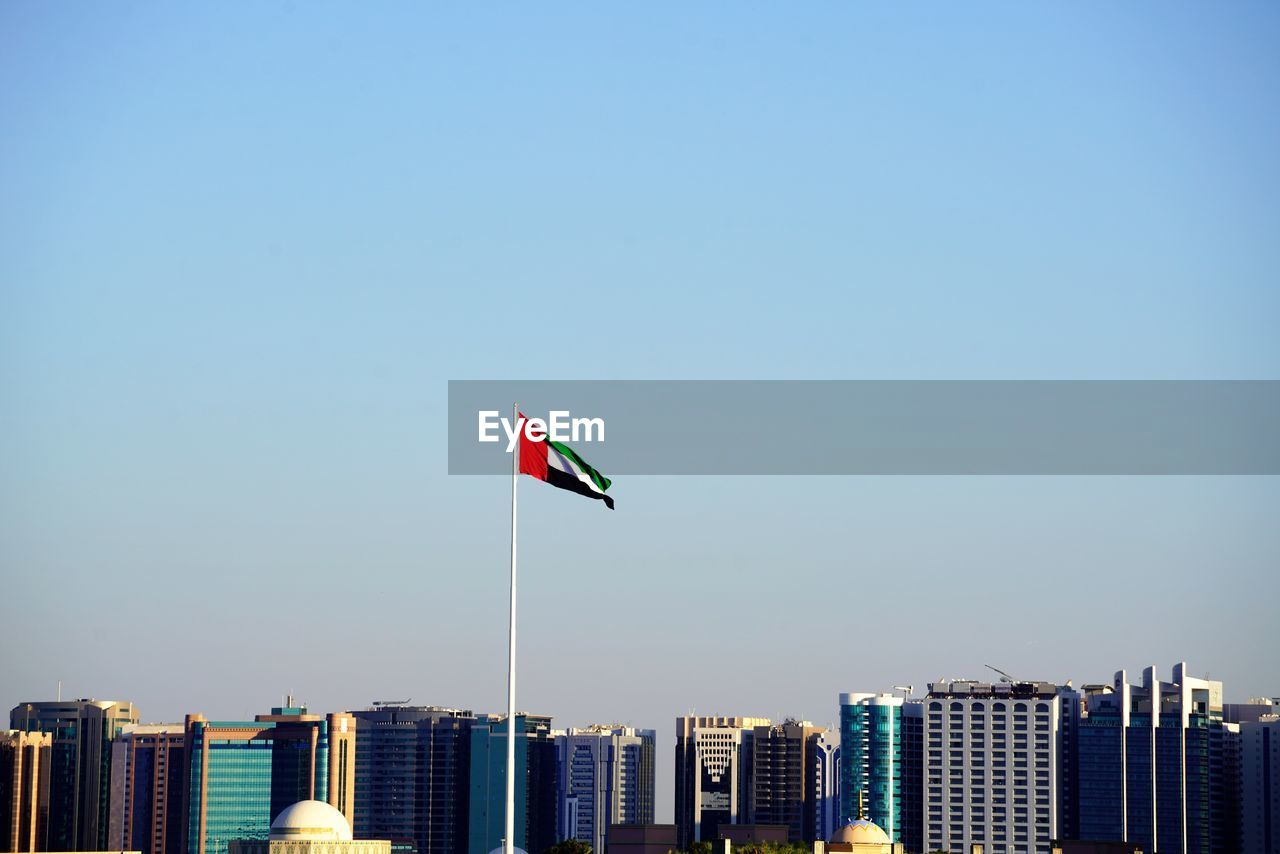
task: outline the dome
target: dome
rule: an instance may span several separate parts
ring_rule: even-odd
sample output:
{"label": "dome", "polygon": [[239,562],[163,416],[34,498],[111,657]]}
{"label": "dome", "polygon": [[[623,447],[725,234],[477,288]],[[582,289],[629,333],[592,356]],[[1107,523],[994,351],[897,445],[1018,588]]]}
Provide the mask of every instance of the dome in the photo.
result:
{"label": "dome", "polygon": [[891,842],[886,833],[877,825],[867,819],[858,819],[849,823],[835,833],[830,840],[831,843],[848,844],[886,844]]}
{"label": "dome", "polygon": [[343,814],[331,805],[317,800],[305,800],[294,804],[283,810],[271,824],[269,839],[274,840],[303,841],[351,841],[353,837],[351,826]]}

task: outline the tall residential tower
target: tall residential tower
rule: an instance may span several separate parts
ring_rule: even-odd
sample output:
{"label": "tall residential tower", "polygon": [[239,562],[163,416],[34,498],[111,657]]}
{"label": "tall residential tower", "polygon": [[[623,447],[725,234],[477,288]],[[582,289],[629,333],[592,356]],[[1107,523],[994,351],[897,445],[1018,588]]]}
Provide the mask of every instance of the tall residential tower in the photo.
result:
{"label": "tall residential tower", "polygon": [[577,839],[591,845],[593,851],[605,851],[609,825],[653,824],[654,820],[654,773],[656,737],[654,731],[621,726],[594,725],[584,728],[573,728],[555,733],[557,764],[558,839]]}
{"label": "tall residential tower", "polygon": [[138,723],[138,714],[131,703],[82,699],[71,701],[34,702],[18,704],[10,713],[10,728],[27,732],[42,732],[51,734],[47,851],[85,851],[104,850],[109,847],[109,794],[111,743],[127,725]]}
{"label": "tall residential tower", "polygon": [[476,719],[472,711],[431,706],[410,706],[398,703],[378,703],[369,709],[350,713],[356,720],[356,787],[354,833],[358,839],[389,839],[396,851],[411,854],[465,854],[467,847],[471,727]]}
{"label": "tall residential tower", "polygon": [[1077,744],[1079,783],[1079,838],[1124,840],[1164,854],[1195,854],[1238,849],[1239,822],[1237,785],[1238,726],[1222,722],[1222,683],[1188,676],[1185,663],[1174,665],[1171,681],[1160,681],[1153,666],[1143,670],[1142,685],[1129,685],[1125,671],[1116,672],[1112,686],[1086,686]]}
{"label": "tall residential tower", "polygon": [[675,774],[675,822],[677,826],[679,849],[687,849],[692,842],[717,840],[719,825],[743,823],[749,820],[750,810],[754,727],[771,725],[767,718],[711,716],[688,716],[676,718]]}

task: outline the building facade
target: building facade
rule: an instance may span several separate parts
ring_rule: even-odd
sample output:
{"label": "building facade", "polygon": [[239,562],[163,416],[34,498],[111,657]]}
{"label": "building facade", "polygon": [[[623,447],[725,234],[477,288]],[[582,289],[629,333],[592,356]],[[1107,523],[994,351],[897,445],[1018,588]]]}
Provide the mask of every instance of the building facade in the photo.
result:
{"label": "building facade", "polygon": [[1256,722],[1269,715],[1280,715],[1280,698],[1272,698],[1261,697],[1250,699],[1244,703],[1223,703],[1223,721],[1229,723],[1237,723]]}
{"label": "building facade", "polygon": [[812,761],[808,784],[810,797],[814,805],[812,826],[807,829],[805,838],[811,840],[828,840],[839,827],[839,769],[841,757],[839,734],[836,730],[826,729],[812,740]]}
{"label": "building facade", "polygon": [[654,731],[621,726],[593,725],[585,728],[572,728],[554,733],[557,756],[557,783],[558,839],[576,839],[591,844],[593,851],[604,851],[609,825],[653,824],[654,820],[654,774],[656,735]]}
{"label": "building facade", "polygon": [[925,850],[966,850],[979,843],[987,854],[1049,854],[1052,841],[1061,834],[1059,795],[1061,780],[1061,699],[1059,687],[1047,682],[1009,682],[993,684],[966,680],[932,683],[925,701],[925,757],[924,818]]}
{"label": "building facade", "polygon": [[1275,715],[1265,715],[1240,725],[1241,758],[1242,850],[1245,854],[1280,854],[1280,718]]}
{"label": "building facade", "polygon": [[898,829],[898,835],[907,852],[924,851],[925,781],[926,703],[921,700],[909,700],[902,706],[901,737],[901,823]]}
{"label": "building facade", "polygon": [[368,709],[349,713],[356,719],[356,791],[354,829],[357,839],[388,839],[396,850],[415,854],[466,854],[470,763],[470,730],[476,716],[469,710],[381,702]]}
{"label": "building facade", "polygon": [[675,818],[680,849],[686,849],[695,841],[715,841],[719,825],[750,823],[752,743],[755,727],[772,725],[768,718],[712,716],[684,716],[676,719],[675,772]]}
{"label": "building facade", "polygon": [[182,828],[188,854],[225,854],[231,840],[266,840],[271,822],[288,806],[303,800],[327,801],[349,820],[354,810],[355,719],[346,714],[310,715],[304,707],[274,707],[269,715],[257,715],[253,721],[210,721],[199,715],[188,715],[185,726],[187,778]]}
{"label": "building facade", "polygon": [[1171,681],[1158,680],[1154,666],[1144,669],[1141,685],[1129,685],[1125,671],[1116,672],[1112,686],[1086,686],[1077,742],[1078,771],[1079,835],[1081,839],[1108,839],[1135,843],[1163,854],[1196,854],[1239,849],[1239,821],[1238,774],[1239,738],[1237,725],[1223,725],[1221,683],[1188,676],[1185,663],[1174,665]]}
{"label": "building facade", "polygon": [[[902,817],[902,740],[903,698],[889,694],[845,693],[840,695],[841,747],[841,826],[860,817],[878,825],[893,842],[901,839]],[[865,815],[859,815],[858,806],[861,801]]]}
{"label": "building facade", "polygon": [[0,730],[0,852],[31,852],[47,850],[47,833],[49,798],[50,759],[52,747],[52,735],[48,733]]}
{"label": "building facade", "polygon": [[786,828],[788,841],[796,842],[826,838],[812,835],[817,823],[818,798],[813,786],[817,774],[816,742],[826,733],[824,728],[813,726],[809,721],[798,721],[791,719],[780,724],[754,727],[752,741],[752,769],[750,777],[751,803],[749,813],[753,824],[782,826]]}
{"label": "building facade", "polygon": [[182,835],[183,798],[186,784],[185,729],[183,724],[140,725],[131,724],[112,742],[109,832],[110,844],[113,849],[138,851],[142,854],[185,854],[185,841]]}
{"label": "building facade", "polygon": [[21,703],[10,711],[10,728],[26,732],[41,732],[51,734],[47,851],[99,851],[109,848],[109,795],[111,743],[127,725],[138,723],[138,714],[130,702],[81,700]]}
{"label": "building facade", "polygon": [[[556,842],[556,747],[551,732],[551,717],[519,713],[516,720],[515,771],[515,808],[516,846],[528,852],[542,852]],[[480,715],[470,729],[468,824],[468,854],[486,854],[501,846],[505,832],[507,715]]]}

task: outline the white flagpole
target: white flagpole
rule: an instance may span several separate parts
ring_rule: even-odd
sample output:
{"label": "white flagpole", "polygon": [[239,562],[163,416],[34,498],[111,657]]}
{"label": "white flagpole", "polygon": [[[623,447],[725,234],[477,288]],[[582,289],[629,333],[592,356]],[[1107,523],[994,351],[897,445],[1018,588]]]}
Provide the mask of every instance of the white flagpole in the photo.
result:
{"label": "white flagpole", "polygon": [[[515,731],[516,715],[515,692],[517,562],[517,487],[519,470],[520,442],[517,441],[513,453],[511,496],[511,548],[510,571],[509,644],[506,779],[504,854],[514,854],[515,820]],[[518,404],[513,404],[513,422],[519,431],[523,429],[519,419]]]}

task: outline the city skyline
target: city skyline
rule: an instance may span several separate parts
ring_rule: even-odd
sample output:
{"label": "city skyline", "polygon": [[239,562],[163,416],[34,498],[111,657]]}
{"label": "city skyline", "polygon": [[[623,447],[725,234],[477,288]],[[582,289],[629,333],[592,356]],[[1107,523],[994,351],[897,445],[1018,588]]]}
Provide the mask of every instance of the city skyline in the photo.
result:
{"label": "city skyline", "polygon": [[[1225,702],[1222,682],[1194,677],[1184,661],[1164,671],[1145,667],[1136,685],[1122,668],[1107,682],[1073,686],[1022,680],[944,680],[928,684],[922,696],[842,692],[838,752],[828,730],[805,721],[725,716],[680,716],[674,745],[675,813],[680,849],[727,834],[729,825],[759,826],[795,843],[826,839],[854,818],[868,818],[911,853],[987,841],[996,851],[1046,851],[1052,839],[1121,839],[1186,851],[1235,851],[1242,828],[1253,849],[1271,836],[1264,814],[1280,805],[1266,767],[1280,758],[1273,744],[1280,696],[1239,704]],[[243,721],[212,721],[193,713],[181,724],[143,724],[133,704],[117,700],[25,702],[10,709],[11,731],[0,744],[1,787],[19,834],[90,836],[71,850],[94,850],[129,837],[146,854],[224,849],[235,840],[264,839],[275,818],[298,800],[319,800],[358,839],[379,839],[417,854],[454,854],[491,851],[501,830],[502,716],[385,700],[364,711],[317,713],[286,696],[285,705]],[[520,713],[518,827],[529,829],[531,851],[576,836],[601,851],[605,823],[652,823],[655,774],[653,731],[602,725],[561,728],[550,717]],[[22,739],[32,730],[53,734],[41,742]],[[823,815],[839,803],[839,819]],[[839,774],[827,763],[839,755]]]}
{"label": "city skyline", "polygon": [[[660,822],[676,821],[670,749],[677,743],[676,730],[670,723],[671,716],[642,720],[616,715],[595,717],[524,708],[522,703],[518,715],[547,716],[554,731],[601,726],[620,726],[652,731],[656,734],[655,772],[655,817]],[[188,715],[195,714],[212,721],[231,720],[251,721],[262,714],[261,710],[278,700],[280,704],[291,702],[308,709],[312,715],[357,715],[373,712],[380,708],[391,710],[402,706],[411,709],[427,708],[444,713],[453,713],[465,708],[478,710],[460,713],[497,720],[505,717],[505,711],[486,712],[474,705],[447,706],[426,698],[407,697],[390,704],[385,700],[371,700],[361,704],[318,705],[288,691],[277,698],[264,698],[257,711],[249,710],[242,713],[190,710],[177,714],[176,718],[152,717],[140,703],[130,701],[143,725],[180,723]],[[831,695],[830,722],[818,714],[786,709],[768,714],[757,714],[758,719],[781,723],[785,721],[809,721],[838,735],[841,729],[842,691]],[[877,688],[865,687],[854,695],[872,697],[882,693],[902,699],[905,686],[914,688],[911,699],[921,701],[934,679],[925,679],[918,682]],[[1229,683],[1224,683],[1223,703],[1242,704],[1252,700],[1274,698],[1280,691],[1277,687],[1254,692],[1233,690]],[[1084,679],[1069,677],[1048,682],[1064,685],[1069,681],[1080,691],[1087,684],[1110,684],[1113,674],[1097,674],[1095,678]],[[722,709],[689,712],[700,717],[751,714],[751,710],[742,711],[725,702]],[[960,677],[941,677],[942,682],[957,681],[990,682],[990,671],[986,676],[976,674]],[[63,702],[100,698],[71,697],[64,691]],[[1158,675],[1166,672],[1168,666],[1153,665]],[[1140,672],[1143,668],[1135,665],[1130,672]],[[1213,674],[1206,672],[1198,675],[1208,678]],[[1193,667],[1187,675],[1197,675]]]}

